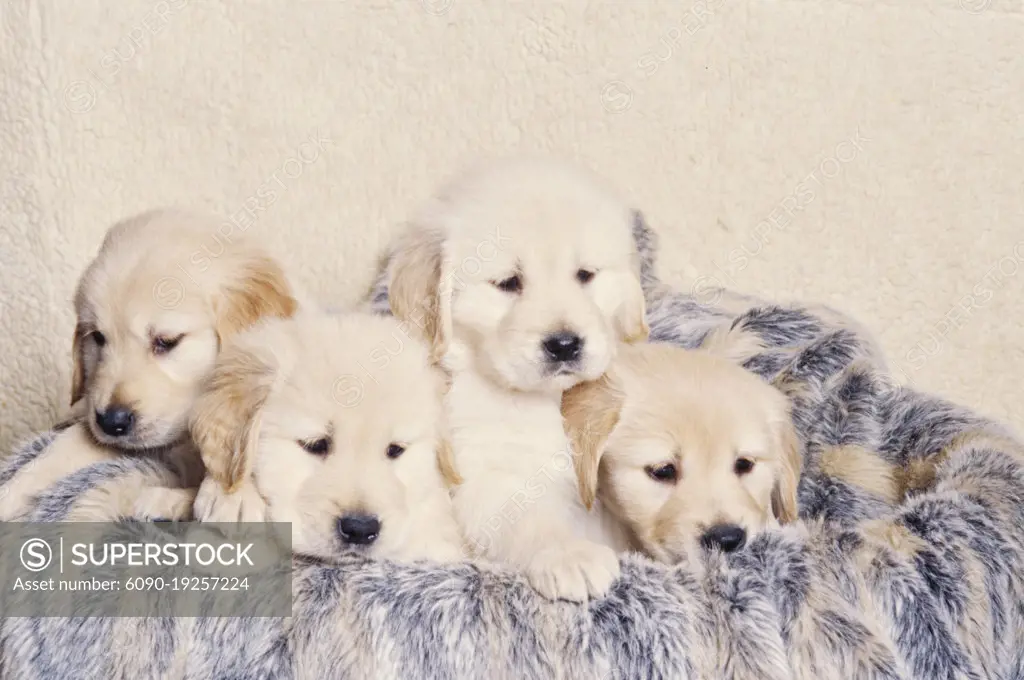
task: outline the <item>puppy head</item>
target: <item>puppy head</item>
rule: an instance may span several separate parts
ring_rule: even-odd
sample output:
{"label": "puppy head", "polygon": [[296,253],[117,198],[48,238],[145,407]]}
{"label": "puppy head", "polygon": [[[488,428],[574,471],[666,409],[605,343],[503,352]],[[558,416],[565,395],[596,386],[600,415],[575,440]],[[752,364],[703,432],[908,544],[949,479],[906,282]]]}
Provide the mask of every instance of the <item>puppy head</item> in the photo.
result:
{"label": "puppy head", "polygon": [[799,444],[790,420],[788,403],[782,394],[754,375],[720,358],[664,345],[652,344],[624,348],[608,374],[597,381],[580,384],[562,397],[566,428],[575,449],[582,501],[590,508],[596,497],[629,528],[648,554],[661,561],[676,562],[697,544],[729,551],[741,548],[752,533],[797,519],[796,491],[801,468]]}
{"label": "puppy head", "polygon": [[558,393],[583,380],[593,380],[605,371],[619,342],[646,339],[645,303],[639,279],[639,258],[631,231],[635,214],[595,179],[578,170],[553,163],[524,160],[503,162],[475,170],[446,188],[417,220],[395,250],[390,275],[392,309],[399,318],[417,325],[451,367],[470,367],[507,389]]}
{"label": "puppy head", "polygon": [[428,513],[451,512],[447,486],[458,482],[443,433],[441,400],[445,384],[440,370],[431,365],[427,347],[420,340],[408,337],[395,319],[355,313],[343,316],[298,314],[293,320],[264,322],[225,348],[194,410],[191,430],[208,472],[196,516],[205,521],[234,521],[241,518],[291,523],[293,548],[298,553],[327,557],[352,548],[380,557],[411,559],[431,523]]}
{"label": "puppy head", "polygon": [[75,299],[77,321],[73,339],[72,405],[83,415],[97,441],[123,449],[140,450],[163,447],[178,441],[186,432],[188,413],[200,383],[212,368],[220,344],[245,327],[266,316],[290,316],[298,306],[282,269],[267,255],[210,219],[173,211],[144,213],[112,227],[78,284]]}

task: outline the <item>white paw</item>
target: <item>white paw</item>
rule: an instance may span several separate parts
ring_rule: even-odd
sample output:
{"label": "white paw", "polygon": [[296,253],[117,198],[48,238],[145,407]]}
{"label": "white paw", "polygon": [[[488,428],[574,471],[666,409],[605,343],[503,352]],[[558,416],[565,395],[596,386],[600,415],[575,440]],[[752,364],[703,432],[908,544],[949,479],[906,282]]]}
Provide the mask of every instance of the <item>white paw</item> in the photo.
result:
{"label": "white paw", "polygon": [[543,596],[549,599],[564,599],[577,602],[584,602],[589,598],[598,598],[604,596],[621,572],[617,554],[609,547],[587,541],[577,540],[564,545],[547,548],[537,553],[527,567],[526,574],[532,586]]}
{"label": "white paw", "polygon": [[266,522],[266,503],[252,483],[245,483],[232,493],[228,494],[217,481],[209,477],[201,483],[195,500],[194,509],[195,518],[200,521],[233,523],[240,522]]}

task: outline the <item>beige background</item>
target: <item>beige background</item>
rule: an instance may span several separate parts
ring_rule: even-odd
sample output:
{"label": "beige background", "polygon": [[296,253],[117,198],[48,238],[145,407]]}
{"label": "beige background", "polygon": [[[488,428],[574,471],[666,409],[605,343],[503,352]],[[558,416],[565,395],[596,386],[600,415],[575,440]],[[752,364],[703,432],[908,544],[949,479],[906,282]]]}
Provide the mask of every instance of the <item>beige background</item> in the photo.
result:
{"label": "beige background", "polygon": [[714,281],[769,297],[816,299],[844,308],[874,328],[906,380],[1020,425],[1024,335],[1020,322],[1024,283],[1024,11],[1021,0],[600,0],[595,1],[421,0],[3,0],[0,11],[0,447],[47,426],[68,397],[72,285],[111,221],[162,203],[203,207],[227,214],[273,244],[283,258],[304,266],[307,282],[325,301],[353,302],[369,283],[376,254],[401,218],[444,176],[479,156],[541,150],[576,156],[628,190],[663,238],[662,273],[672,282],[701,290]]}

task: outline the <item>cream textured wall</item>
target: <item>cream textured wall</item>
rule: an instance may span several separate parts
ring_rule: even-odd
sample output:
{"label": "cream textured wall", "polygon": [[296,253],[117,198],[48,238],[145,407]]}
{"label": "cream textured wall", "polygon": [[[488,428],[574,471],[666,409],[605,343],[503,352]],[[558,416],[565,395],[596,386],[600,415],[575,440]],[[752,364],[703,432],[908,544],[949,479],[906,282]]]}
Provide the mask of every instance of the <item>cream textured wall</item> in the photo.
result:
{"label": "cream textured wall", "polygon": [[225,212],[272,243],[283,258],[304,266],[308,284],[326,300],[353,302],[370,281],[376,255],[397,223],[444,176],[479,156],[542,150],[579,157],[625,188],[663,237],[662,273],[676,284],[704,290],[713,280],[762,296],[822,300],[849,311],[875,329],[906,380],[1020,425],[1023,421],[1024,331],[1020,322],[1024,289],[1024,14],[1021,0],[394,0],[3,0],[0,11],[0,447],[48,425],[68,396],[72,286],[112,220],[163,203]]}

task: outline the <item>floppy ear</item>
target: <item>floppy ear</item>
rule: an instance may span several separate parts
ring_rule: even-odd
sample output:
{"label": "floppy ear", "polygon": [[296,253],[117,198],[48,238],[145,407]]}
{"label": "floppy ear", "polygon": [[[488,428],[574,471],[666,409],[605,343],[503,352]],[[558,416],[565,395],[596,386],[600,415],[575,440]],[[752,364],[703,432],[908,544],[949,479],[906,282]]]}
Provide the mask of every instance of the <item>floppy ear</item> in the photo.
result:
{"label": "floppy ear", "polygon": [[85,330],[80,324],[76,324],[73,335],[72,350],[72,355],[73,365],[72,369],[71,394],[70,404],[73,406],[84,396],[86,384],[83,348],[82,345],[85,335]]}
{"label": "floppy ear", "polygon": [[616,313],[615,320],[621,340],[628,343],[633,343],[646,341],[649,335],[649,327],[646,320],[646,302],[641,280],[639,255],[634,255],[635,262],[628,275],[628,279],[623,282],[621,301]]}
{"label": "floppy ear", "polygon": [[233,494],[251,481],[253,459],[259,438],[260,410],[269,394],[275,370],[249,351],[232,346],[222,352],[212,374],[194,405],[190,421],[190,431],[206,468],[207,479],[215,481],[223,495]]}
{"label": "floppy ear", "polygon": [[451,332],[450,310],[452,290],[451,280],[442,281],[442,271],[444,267],[443,234],[437,229],[414,226],[401,236],[395,245],[388,270],[389,301],[392,312],[399,320],[417,326],[430,346],[433,360],[440,360],[446,352]]}
{"label": "floppy ear", "polygon": [[222,343],[239,332],[251,326],[261,319],[270,317],[291,318],[299,307],[293,291],[280,265],[272,259],[264,255],[250,255],[240,261],[220,291],[214,303],[217,316],[216,329],[219,338]]}
{"label": "floppy ear", "polygon": [[571,444],[581,501],[589,511],[592,507],[597,495],[600,462],[608,439],[618,422],[625,397],[611,376],[607,373],[596,380],[578,384],[563,394],[561,411],[564,419],[563,426]]}
{"label": "floppy ear", "polygon": [[800,441],[789,417],[776,423],[775,428],[775,438],[780,464],[780,470],[773,489],[771,498],[773,514],[782,525],[798,519],[798,509],[797,492],[803,461]]}
{"label": "floppy ear", "polygon": [[624,293],[624,300],[618,311],[617,319],[622,340],[628,343],[645,342],[649,336],[649,327],[646,320],[646,302],[639,280],[631,279]]}
{"label": "floppy ear", "polygon": [[443,479],[450,489],[462,484],[463,480],[457,469],[454,461],[454,457],[450,441],[447,436],[443,436],[439,441],[437,445],[437,463]]}

